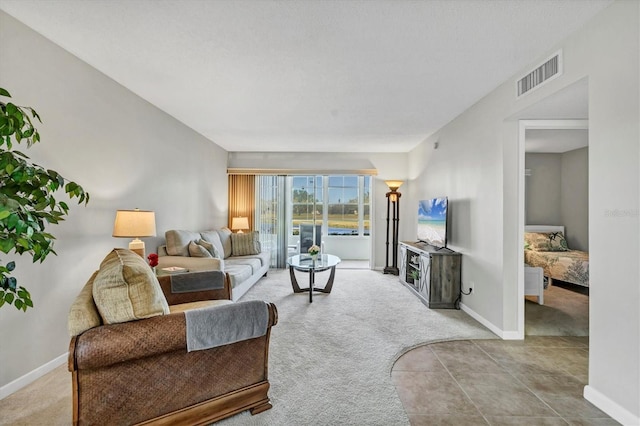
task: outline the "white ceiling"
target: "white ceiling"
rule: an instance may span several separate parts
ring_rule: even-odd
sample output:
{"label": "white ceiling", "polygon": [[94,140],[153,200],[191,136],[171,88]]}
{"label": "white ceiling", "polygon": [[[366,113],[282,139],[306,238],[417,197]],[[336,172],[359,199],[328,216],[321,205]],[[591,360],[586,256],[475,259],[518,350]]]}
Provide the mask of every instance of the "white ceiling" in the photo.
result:
{"label": "white ceiling", "polygon": [[548,50],[608,5],[612,0],[353,0],[349,1],[217,0],[0,0],[0,8],[228,151],[274,151],[407,152]]}
{"label": "white ceiling", "polygon": [[530,129],[526,130],[525,145],[525,151],[533,153],[563,153],[588,146],[588,129]]}

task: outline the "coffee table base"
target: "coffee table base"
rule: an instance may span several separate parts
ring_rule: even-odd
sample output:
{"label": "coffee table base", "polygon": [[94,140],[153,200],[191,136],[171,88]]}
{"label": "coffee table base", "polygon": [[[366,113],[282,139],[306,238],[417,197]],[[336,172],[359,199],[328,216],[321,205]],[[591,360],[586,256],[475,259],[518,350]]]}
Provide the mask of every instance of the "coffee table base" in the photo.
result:
{"label": "coffee table base", "polygon": [[[330,267],[331,270],[329,278],[324,288],[314,288],[315,278],[315,272],[322,272],[311,269],[308,271],[309,275],[309,287],[305,288],[301,288],[299,285],[294,272],[295,270],[294,266],[289,266],[292,287],[295,294],[296,293],[309,292],[309,302],[312,303],[313,292],[319,292],[327,294],[331,292],[334,280],[335,274],[335,266]],[[323,271],[327,269],[323,269]]]}

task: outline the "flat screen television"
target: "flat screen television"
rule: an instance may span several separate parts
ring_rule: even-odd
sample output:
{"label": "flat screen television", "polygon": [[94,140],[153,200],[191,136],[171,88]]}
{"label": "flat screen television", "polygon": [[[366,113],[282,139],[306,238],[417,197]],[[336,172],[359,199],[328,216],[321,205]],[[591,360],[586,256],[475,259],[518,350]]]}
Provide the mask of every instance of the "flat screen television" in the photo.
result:
{"label": "flat screen television", "polygon": [[425,243],[439,248],[443,248],[447,246],[447,227],[448,197],[439,197],[426,200],[420,200],[418,207],[418,217],[417,236],[418,240]]}

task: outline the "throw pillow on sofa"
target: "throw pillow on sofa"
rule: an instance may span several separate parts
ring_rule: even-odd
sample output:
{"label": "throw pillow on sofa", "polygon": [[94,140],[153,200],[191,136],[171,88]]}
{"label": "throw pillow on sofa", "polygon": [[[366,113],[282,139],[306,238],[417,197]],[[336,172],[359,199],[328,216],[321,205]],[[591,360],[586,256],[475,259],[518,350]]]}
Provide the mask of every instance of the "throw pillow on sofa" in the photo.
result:
{"label": "throw pillow on sofa", "polygon": [[191,257],[209,258],[213,257],[211,253],[202,245],[201,245],[195,241],[191,241],[189,245],[189,253]]}
{"label": "throw pillow on sofa", "polygon": [[103,260],[93,282],[93,298],[97,308],[105,324],[118,323],[168,314],[169,308],[157,278],[145,260],[134,252],[126,249],[114,249]]}
{"label": "throw pillow on sofa", "polygon": [[200,239],[195,243],[207,250],[208,253],[214,258],[219,258],[221,259],[222,257],[216,246],[202,239]]}
{"label": "throw pillow on sofa", "polygon": [[181,230],[170,230],[165,232],[166,246],[167,254],[173,256],[189,256],[189,245],[191,241],[194,241],[200,239],[200,234],[196,232]]}
{"label": "throw pillow on sofa", "polygon": [[261,250],[260,249],[259,235],[258,231],[254,231],[247,233],[243,233],[231,234],[232,250],[232,255],[237,256],[252,255],[259,254]]}

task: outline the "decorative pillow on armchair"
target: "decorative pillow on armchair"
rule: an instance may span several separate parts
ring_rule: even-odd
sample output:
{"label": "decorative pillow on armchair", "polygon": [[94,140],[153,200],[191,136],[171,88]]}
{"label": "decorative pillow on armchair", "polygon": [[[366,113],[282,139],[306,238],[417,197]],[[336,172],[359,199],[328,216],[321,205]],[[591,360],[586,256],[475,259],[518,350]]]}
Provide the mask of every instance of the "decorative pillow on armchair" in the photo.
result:
{"label": "decorative pillow on armchair", "polygon": [[261,250],[259,239],[259,235],[258,231],[253,231],[246,233],[239,233],[231,234],[232,255],[237,256],[252,255],[259,254]]}
{"label": "decorative pillow on armchair", "polygon": [[76,336],[90,329],[101,325],[102,321],[93,298],[93,283],[99,271],[96,271],[85,285],[72,304],[68,316],[68,329],[70,336]]}
{"label": "decorative pillow on armchair", "polygon": [[569,249],[565,238],[562,232],[537,233],[527,232],[525,235],[525,243],[528,249],[539,251],[568,251]]}
{"label": "decorative pillow on armchair", "polygon": [[103,260],[93,282],[93,299],[104,323],[108,324],[126,322],[139,319],[168,314],[169,308],[156,276],[144,259],[132,251],[125,249],[114,249]]}

